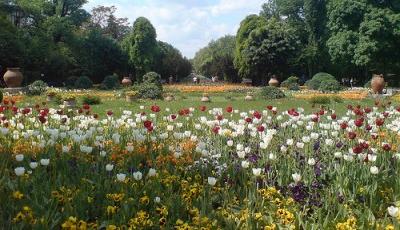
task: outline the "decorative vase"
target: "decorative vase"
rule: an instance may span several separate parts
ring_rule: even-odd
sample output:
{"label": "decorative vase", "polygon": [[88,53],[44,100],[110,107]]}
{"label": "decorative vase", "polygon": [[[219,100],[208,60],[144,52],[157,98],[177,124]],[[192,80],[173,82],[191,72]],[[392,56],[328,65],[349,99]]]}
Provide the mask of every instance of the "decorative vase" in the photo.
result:
{"label": "decorative vase", "polygon": [[382,92],[385,86],[385,83],[384,78],[382,74],[378,75],[376,75],[374,74],[372,79],[371,82],[371,87],[374,94],[382,94]]}
{"label": "decorative vase", "polygon": [[174,99],[175,98],[171,95],[167,95],[165,98],[165,101],[173,101]]}
{"label": "decorative vase", "polygon": [[3,77],[6,84],[8,88],[15,88],[20,87],[23,79],[23,76],[21,72],[20,73],[20,68],[7,68],[7,72],[5,73]]}
{"label": "decorative vase", "polygon": [[209,96],[204,96],[201,98],[201,102],[210,102],[210,100]]}
{"label": "decorative vase", "polygon": [[126,95],[126,101],[130,103],[133,102],[134,102],[135,98],[135,96],[130,95]]}
{"label": "decorative vase", "polygon": [[269,82],[268,81],[269,86],[279,87],[277,86],[279,86],[279,82],[275,76],[272,76]]}
{"label": "decorative vase", "polygon": [[124,77],[121,83],[122,83],[123,86],[128,87],[126,86],[131,86],[132,84],[132,80],[128,77]]}
{"label": "decorative vase", "polygon": [[253,96],[248,94],[247,94],[245,98],[245,101],[252,101],[253,100]]}
{"label": "decorative vase", "polygon": [[76,106],[76,100],[64,100],[63,103],[64,106],[68,108],[71,108]]}

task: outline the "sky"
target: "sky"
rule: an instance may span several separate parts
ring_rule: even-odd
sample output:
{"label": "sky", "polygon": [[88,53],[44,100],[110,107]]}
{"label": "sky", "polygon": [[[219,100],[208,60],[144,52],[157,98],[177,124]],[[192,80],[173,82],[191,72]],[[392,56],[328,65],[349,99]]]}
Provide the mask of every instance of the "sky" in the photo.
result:
{"label": "sky", "polygon": [[249,14],[258,14],[261,9],[261,5],[267,0],[89,0],[84,8],[90,12],[92,8],[100,5],[109,6],[113,5],[117,7],[116,17],[127,17],[132,24],[137,17],[143,16],[149,19],[157,31],[157,39],[163,41],[170,43],[181,51],[183,55],[189,58],[193,58],[196,52],[201,48],[206,46],[211,40],[215,40],[225,35],[229,34],[234,35],[239,27],[241,21]]}

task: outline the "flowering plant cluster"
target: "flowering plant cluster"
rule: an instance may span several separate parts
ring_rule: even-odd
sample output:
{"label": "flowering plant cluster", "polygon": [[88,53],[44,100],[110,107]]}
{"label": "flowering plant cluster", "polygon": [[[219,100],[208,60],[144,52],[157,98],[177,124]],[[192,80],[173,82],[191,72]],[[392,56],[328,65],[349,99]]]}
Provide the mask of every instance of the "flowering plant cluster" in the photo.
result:
{"label": "flowering plant cluster", "polygon": [[104,118],[92,113],[89,104],[77,109],[53,109],[38,105],[31,108],[18,107],[17,102],[0,105],[0,158],[1,162],[0,173],[1,190],[0,199],[0,224],[2,228],[73,229],[356,229],[400,229],[400,156],[398,149],[400,130],[400,109],[390,104],[376,104],[372,107],[349,105],[346,113],[339,115],[331,110],[318,109],[312,113],[307,113],[301,108],[293,108],[283,112],[271,105],[257,110],[241,111],[231,107],[222,108],[192,107],[174,111],[154,105],[148,108],[142,106],[135,111],[125,111],[117,118],[112,111],[106,111]]}

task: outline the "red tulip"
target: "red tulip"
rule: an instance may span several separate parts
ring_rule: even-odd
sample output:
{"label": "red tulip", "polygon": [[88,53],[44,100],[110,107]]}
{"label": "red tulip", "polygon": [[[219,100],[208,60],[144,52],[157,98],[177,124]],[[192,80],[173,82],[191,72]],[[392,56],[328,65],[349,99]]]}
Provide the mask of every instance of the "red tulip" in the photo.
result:
{"label": "red tulip", "polygon": [[231,106],[229,106],[226,108],[226,112],[231,113],[232,113],[233,109]]}
{"label": "red tulip", "polygon": [[159,112],[160,111],[160,107],[156,105],[152,105],[154,106],[151,106],[151,111],[154,112]]}

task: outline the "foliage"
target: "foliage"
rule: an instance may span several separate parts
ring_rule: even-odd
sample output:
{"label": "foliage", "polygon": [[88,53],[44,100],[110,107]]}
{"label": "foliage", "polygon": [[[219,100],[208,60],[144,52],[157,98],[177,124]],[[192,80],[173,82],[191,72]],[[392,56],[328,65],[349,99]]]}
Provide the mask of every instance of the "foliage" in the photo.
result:
{"label": "foliage", "polygon": [[180,51],[171,45],[165,42],[158,41],[158,46],[159,52],[157,72],[161,75],[162,79],[169,83],[169,77],[172,77],[174,82],[180,81],[182,79],[188,76],[192,71],[192,65],[186,57],[183,57]]}
{"label": "foliage", "polygon": [[312,79],[307,81],[305,84],[309,89],[318,90],[319,90],[320,87],[322,82],[327,81],[336,81],[335,77],[327,73],[322,72],[314,75]]}
{"label": "foliage", "polygon": [[4,102],[3,101],[3,92],[4,91],[0,90],[0,103]]}
{"label": "foliage", "polygon": [[64,85],[67,89],[71,89],[75,88],[75,82],[77,81],[78,77],[76,76],[71,76],[69,77],[65,80]]}
{"label": "foliage", "polygon": [[75,82],[74,87],[77,89],[88,89],[93,87],[93,83],[89,77],[85,76],[81,76],[77,78]]}
{"label": "foliage", "polygon": [[324,80],[326,81],[322,81],[318,89],[321,91],[326,92],[336,92],[342,90],[342,86],[340,84],[337,80]]}
{"label": "foliage", "polygon": [[138,82],[142,81],[141,77],[146,73],[150,71],[154,70],[156,63],[158,54],[158,50],[156,38],[156,31],[155,29],[149,20],[143,17],[139,17],[134,22],[132,30],[128,36],[123,40],[122,45],[123,50],[128,54],[130,66],[130,70],[134,70]]}
{"label": "foliage", "polygon": [[266,81],[266,73],[275,74],[281,72],[287,72],[283,69],[295,55],[297,47],[297,37],[293,30],[286,22],[278,20],[274,18],[266,19],[262,17],[254,15],[250,15],[241,24],[236,39],[235,67],[239,70],[239,75],[244,78],[248,78],[252,79],[254,85],[259,85]]}
{"label": "foliage", "polygon": [[372,80],[367,81],[364,85],[364,88],[371,88],[371,84]]}
{"label": "foliage", "polygon": [[108,89],[106,90],[112,89],[116,89],[120,87],[120,82],[118,76],[119,75],[109,75],[104,78],[104,79],[101,86],[102,89]]}
{"label": "foliage", "polygon": [[295,91],[300,90],[299,83],[298,85],[299,79],[299,78],[295,76],[290,76],[290,77],[283,81],[280,86],[283,87],[285,87],[289,89],[289,90],[293,90]]}
{"label": "foliage", "polygon": [[82,97],[82,104],[92,105],[96,105],[101,103],[101,101],[100,97],[93,95],[84,95],[86,96]]}
{"label": "foliage", "polygon": [[161,88],[155,84],[146,83],[142,83],[139,88],[138,91],[138,96],[142,99],[161,99],[162,97],[163,92],[162,88]]}
{"label": "foliage", "polygon": [[40,95],[46,92],[48,86],[44,81],[40,80],[37,80],[32,83],[33,84],[28,85],[27,89],[27,93],[30,95]]}
{"label": "foliage", "polygon": [[156,86],[161,89],[162,89],[161,77],[158,73],[154,72],[147,72],[143,77],[143,84],[152,84]]}
{"label": "foliage", "polygon": [[236,83],[241,81],[236,70],[235,70],[233,62],[234,58],[236,41],[234,36],[227,35],[215,41],[211,41],[207,46],[199,50],[195,55],[193,62],[193,66],[196,72],[205,76],[218,76],[220,79],[231,82],[236,82]]}
{"label": "foliage", "polygon": [[309,102],[312,104],[330,104],[331,102],[331,98],[328,96],[314,96],[309,99]]}
{"label": "foliage", "polygon": [[266,99],[277,99],[284,98],[285,96],[284,92],[282,92],[279,88],[272,86],[266,86],[261,89],[261,96]]}

